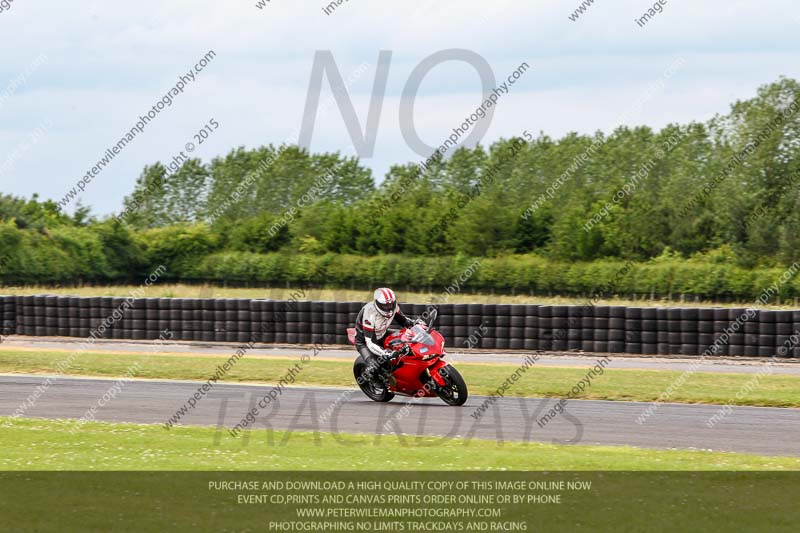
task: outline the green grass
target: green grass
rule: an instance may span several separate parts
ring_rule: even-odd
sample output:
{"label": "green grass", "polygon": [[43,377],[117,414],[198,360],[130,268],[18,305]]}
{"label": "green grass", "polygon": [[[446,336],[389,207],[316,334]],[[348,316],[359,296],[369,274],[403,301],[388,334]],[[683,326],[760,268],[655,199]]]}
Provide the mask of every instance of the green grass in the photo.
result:
{"label": "green grass", "polygon": [[247,443],[221,432],[219,442],[215,445],[216,427],[177,427],[167,431],[162,426],[95,422],[83,424],[73,435],[75,421],[13,418],[0,418],[0,439],[3,443],[3,452],[0,456],[0,470],[202,470],[206,471],[257,470],[538,470],[800,470],[800,458],[766,457],[731,453],[637,449],[628,447],[565,445],[426,437],[371,436],[361,435],[274,431],[269,442],[266,430],[254,431]]}
{"label": "green grass", "polygon": [[[800,377],[783,375],[757,375],[696,372],[668,398],[670,402],[722,404],[732,400],[736,405],[787,407],[800,407]],[[228,355],[187,356],[89,352],[77,354],[67,372],[71,375],[107,377],[126,376],[132,366],[137,365],[136,378],[196,380],[205,380],[215,373],[217,366],[228,359]],[[602,375],[594,377],[592,385],[576,397],[586,399],[638,401],[654,401],[683,373],[679,371],[615,370],[612,362]],[[524,397],[563,397],[586,375],[587,370],[579,368],[534,367],[527,370],[505,395]],[[59,362],[64,361],[72,352],[0,349],[0,373],[53,374]],[[244,356],[222,380],[226,382],[276,383],[298,359],[274,357],[252,357]],[[311,359],[297,378],[296,385],[353,386],[352,367],[350,362]],[[517,365],[457,363],[457,367],[467,381],[471,394],[489,395],[517,369]]]}
{"label": "green grass", "polygon": [[[161,284],[147,288],[146,297],[206,298],[266,298],[280,300],[297,297],[297,288],[246,288],[224,287],[206,284],[197,285],[177,284]],[[759,305],[752,301],[720,302],[694,299],[641,298],[610,297],[595,301],[595,305],[624,305],[645,307],[690,305],[694,307],[748,307],[768,309],[788,309],[797,308],[797,302],[792,303]],[[461,292],[447,297],[447,303],[580,305],[586,303],[585,297],[520,294],[515,295],[483,293],[474,294]],[[51,294],[81,296],[127,296],[142,287],[122,285],[64,287],[42,286],[0,286],[0,294],[19,295]],[[370,301],[373,291],[329,288],[310,288],[300,300],[327,301]],[[442,300],[442,292],[414,292],[400,291],[401,301],[424,304]]]}

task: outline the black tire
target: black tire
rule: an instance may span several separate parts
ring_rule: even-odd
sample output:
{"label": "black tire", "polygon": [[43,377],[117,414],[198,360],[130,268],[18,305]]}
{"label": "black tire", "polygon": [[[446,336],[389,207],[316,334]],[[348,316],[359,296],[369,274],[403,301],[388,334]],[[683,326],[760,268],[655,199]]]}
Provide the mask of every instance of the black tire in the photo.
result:
{"label": "black tire", "polygon": [[603,341],[594,340],[594,352],[599,353],[607,353],[608,351],[608,341],[605,340]]}
{"label": "black tire", "polygon": [[714,322],[710,321],[699,321],[697,324],[697,331],[700,333],[714,333]]}
{"label": "black tire", "polygon": [[447,404],[453,406],[460,406],[464,404],[468,397],[468,391],[467,386],[461,375],[454,366],[448,365],[441,368],[439,372],[446,384],[444,389],[437,389],[435,393]]}
{"label": "black tire", "polygon": [[[745,334],[739,333],[734,333],[729,335],[728,344],[735,345],[745,345]],[[720,337],[720,335],[715,335],[715,339]]]}
{"label": "black tire", "polygon": [[769,310],[761,310],[759,312],[758,321],[761,323],[776,323],[776,312]]}
{"label": "black tire", "polygon": [[655,345],[658,341],[658,333],[650,331],[643,331],[641,334],[641,342],[644,344],[651,344]]}
{"label": "black tire", "polygon": [[608,306],[608,314],[609,318],[625,318],[626,308],[623,306]]}
{"label": "black tire", "polygon": [[[582,348],[582,340],[567,340],[567,351],[580,351]],[[512,339],[512,349],[513,347],[513,343],[514,341]]]}
{"label": "black tire", "polygon": [[626,334],[625,330],[619,329],[608,329],[608,341],[625,341],[626,337],[625,334]]}
{"label": "black tire", "polygon": [[617,329],[622,330],[626,329],[626,324],[624,318],[609,318],[608,325],[609,329]]}
{"label": "black tire", "polygon": [[[643,325],[643,321],[638,319],[625,319],[623,327],[626,331],[641,331],[645,330]],[[616,320],[615,318],[611,320]]]}
{"label": "black tire", "polygon": [[625,353],[625,343],[621,341],[608,341],[608,353]]}
{"label": "black tire", "polygon": [[729,318],[730,314],[728,308],[713,308],[713,321],[722,321],[729,322]]}
{"label": "black tire", "polygon": [[594,317],[597,318],[609,318],[610,310],[611,309],[607,306],[595,306],[594,311]]}
{"label": "black tire", "polygon": [[367,366],[362,356],[360,356],[354,361],[353,371],[356,382],[363,393],[372,400],[378,402],[387,402],[394,398],[395,394],[384,387],[378,387],[374,381],[362,379],[361,376],[365,373]]}
{"label": "black tire", "polygon": [[626,331],[624,337],[626,344],[631,343],[639,343],[643,342],[642,339],[642,332],[636,331]]}
{"label": "black tire", "polygon": [[774,357],[777,352],[777,348],[770,346],[759,346],[758,352],[760,357]]}
{"label": "black tire", "polygon": [[642,308],[630,307],[625,308],[625,320],[634,320],[638,321],[642,319]]}
{"label": "black tire", "polygon": [[758,332],[760,336],[774,336],[777,330],[775,322],[766,323],[768,322],[760,322],[758,325]]}
{"label": "black tire", "polygon": [[710,355],[723,356],[730,355],[734,355],[730,350],[730,345],[726,345],[718,345],[715,352],[712,353],[713,345],[708,347]]}
{"label": "black tire", "polygon": [[657,348],[657,344],[653,343],[643,343],[641,346],[643,355],[656,355],[658,352]]}

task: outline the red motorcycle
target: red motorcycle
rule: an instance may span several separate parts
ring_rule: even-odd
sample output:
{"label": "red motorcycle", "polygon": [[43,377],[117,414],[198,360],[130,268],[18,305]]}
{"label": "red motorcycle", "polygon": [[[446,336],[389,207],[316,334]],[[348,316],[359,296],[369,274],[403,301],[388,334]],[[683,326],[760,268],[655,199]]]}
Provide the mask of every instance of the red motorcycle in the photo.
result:
{"label": "red motorcycle", "polygon": [[[391,373],[386,380],[382,375],[369,376],[366,362],[360,354],[355,361],[353,369],[355,378],[361,390],[371,399],[378,402],[388,402],[397,394],[418,397],[440,397],[447,405],[460,406],[466,402],[468,393],[466,384],[459,372],[444,359],[444,337],[432,327],[438,312],[433,310],[428,324],[419,324],[390,333],[384,340],[384,348],[396,352],[400,352],[400,356],[391,360]],[[349,343],[355,344],[355,328],[347,328]]]}

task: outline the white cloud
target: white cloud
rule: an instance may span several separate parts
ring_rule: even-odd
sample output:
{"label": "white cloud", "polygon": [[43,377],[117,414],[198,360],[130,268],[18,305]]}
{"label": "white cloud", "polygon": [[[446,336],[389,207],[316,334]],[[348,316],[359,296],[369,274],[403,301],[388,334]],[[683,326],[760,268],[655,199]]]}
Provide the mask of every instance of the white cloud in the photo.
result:
{"label": "white cloud", "polygon": [[[219,55],[194,84],[87,189],[84,200],[102,214],[118,209],[144,164],[168,159],[213,115],[222,126],[197,154],[207,160],[240,145],[252,146],[280,142],[300,125],[315,49],[332,49],[344,76],[366,60],[374,67],[349,90],[364,125],[378,53],[383,48],[394,52],[375,156],[367,161],[379,179],[391,163],[420,159],[403,142],[398,123],[399,95],[412,69],[425,57],[443,48],[467,48],[486,56],[499,80],[524,60],[534,67],[499,105],[485,143],[527,130],[558,136],[573,130],[586,133],[605,128],[677,57],[686,57],[687,64],[633,120],[656,127],[675,121],[704,120],[727,109],[732,100],[752,96],[757,86],[783,75],[799,77],[796,9],[791,1],[710,0],[690,3],[670,0],[663,13],[640,29],[633,20],[647,8],[647,2],[625,0],[596,2],[576,23],[567,18],[580,2],[547,0],[538,2],[458,0],[386,2],[349,0],[328,17],[322,11],[325,0],[272,0],[264,10],[255,9],[256,0],[232,2],[186,0],[125,2],[41,0],[15,3],[13,10],[0,14],[0,30],[13,47],[5,49],[0,62],[0,89],[16,76],[41,52],[48,58],[0,108],[0,156],[12,150],[44,117],[54,123],[47,141],[30,150],[0,182],[3,192],[59,198],[125,129],[207,50],[214,49]],[[434,69],[423,85],[416,108],[416,126],[430,145],[440,141],[480,100],[476,73],[467,65],[452,63]],[[352,146],[336,107],[317,122],[312,149],[351,152]]]}

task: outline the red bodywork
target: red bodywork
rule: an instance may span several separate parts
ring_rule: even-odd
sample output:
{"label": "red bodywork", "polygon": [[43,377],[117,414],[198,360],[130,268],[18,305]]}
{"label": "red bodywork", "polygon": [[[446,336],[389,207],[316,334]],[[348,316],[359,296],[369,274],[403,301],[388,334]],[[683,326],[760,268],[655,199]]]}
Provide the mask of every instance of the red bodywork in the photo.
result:
{"label": "red bodywork", "polygon": [[[395,360],[391,363],[396,367],[392,374],[397,382],[389,387],[392,392],[413,396],[426,397],[436,397],[435,393],[430,386],[426,387],[424,383],[428,375],[440,386],[445,386],[446,382],[440,374],[440,370],[449,364],[443,359],[445,354],[444,347],[444,339],[438,331],[429,329],[424,325],[416,325],[411,328],[405,328],[387,335],[384,341],[384,348],[395,351],[399,350],[405,346],[410,348],[411,353]],[[351,344],[355,344],[355,328],[347,328],[348,338]]]}

